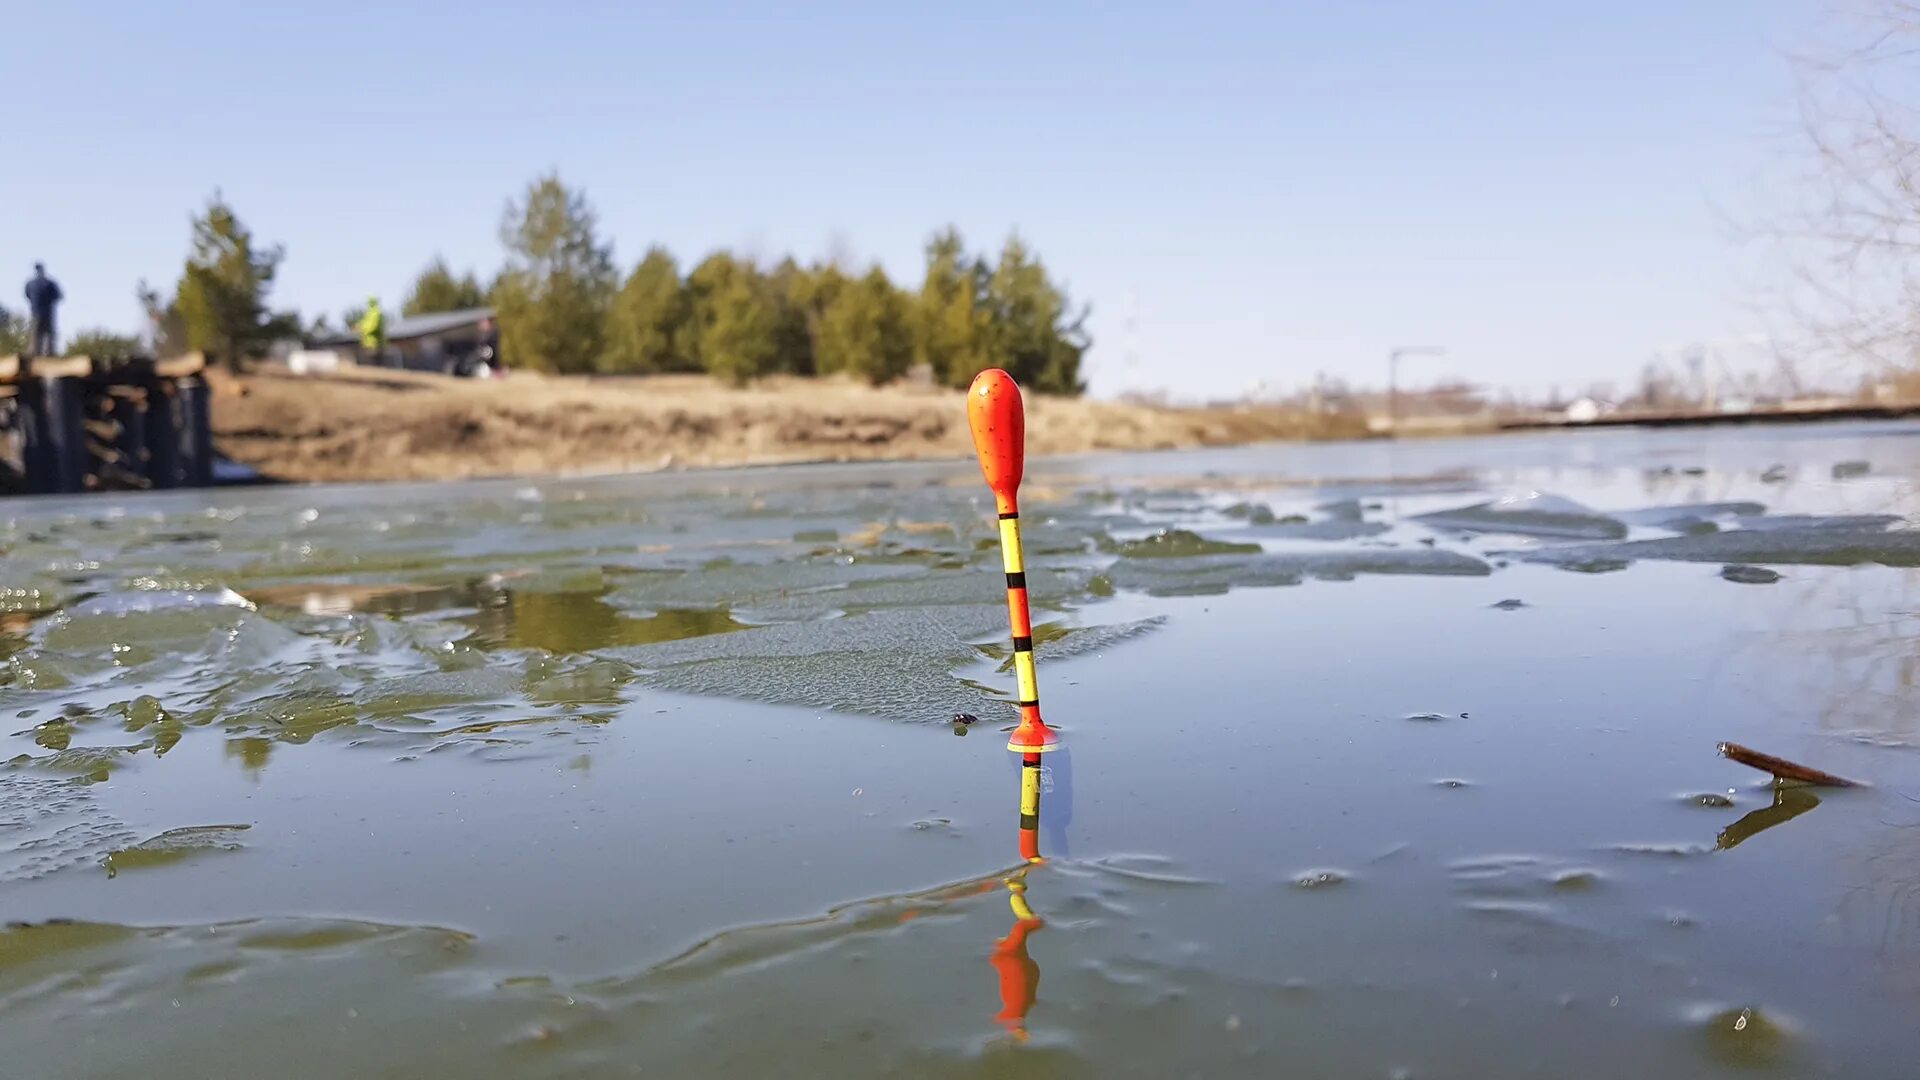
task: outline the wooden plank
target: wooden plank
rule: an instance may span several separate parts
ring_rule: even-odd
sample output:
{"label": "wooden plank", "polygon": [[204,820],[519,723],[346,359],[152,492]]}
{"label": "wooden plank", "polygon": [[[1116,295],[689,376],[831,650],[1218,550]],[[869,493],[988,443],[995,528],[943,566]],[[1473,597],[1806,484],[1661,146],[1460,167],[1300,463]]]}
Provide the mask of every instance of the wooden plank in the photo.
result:
{"label": "wooden plank", "polygon": [[0,380],[11,381],[17,378],[22,364],[21,358],[17,355],[0,356]]}
{"label": "wooden plank", "polygon": [[183,355],[156,360],[154,364],[155,375],[165,378],[180,378],[200,374],[207,366],[205,352],[195,351]]}
{"label": "wooden plank", "polygon": [[34,376],[50,378],[73,377],[86,377],[92,373],[93,365],[92,358],[85,356],[58,358],[34,358],[29,365],[29,373]]}

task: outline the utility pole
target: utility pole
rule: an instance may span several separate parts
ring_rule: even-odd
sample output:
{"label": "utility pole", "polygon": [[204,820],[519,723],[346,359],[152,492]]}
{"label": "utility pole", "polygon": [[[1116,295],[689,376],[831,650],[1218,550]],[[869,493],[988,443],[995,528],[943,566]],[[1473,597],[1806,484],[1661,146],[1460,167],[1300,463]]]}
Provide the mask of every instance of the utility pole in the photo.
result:
{"label": "utility pole", "polygon": [[1400,361],[1403,356],[1416,355],[1445,355],[1446,351],[1444,347],[1436,346],[1403,346],[1392,348],[1389,353],[1388,418],[1388,433],[1397,433],[1399,414],[1398,387],[1398,373]]}

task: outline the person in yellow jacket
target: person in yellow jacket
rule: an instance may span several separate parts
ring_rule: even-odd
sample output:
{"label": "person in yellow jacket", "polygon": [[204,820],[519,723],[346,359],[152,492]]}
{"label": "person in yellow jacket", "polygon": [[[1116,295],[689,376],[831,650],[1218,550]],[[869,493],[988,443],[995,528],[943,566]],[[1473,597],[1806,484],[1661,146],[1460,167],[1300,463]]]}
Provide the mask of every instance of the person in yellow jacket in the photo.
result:
{"label": "person in yellow jacket", "polygon": [[386,322],[377,297],[370,297],[365,312],[357,325],[363,353],[362,362],[380,363],[387,342]]}

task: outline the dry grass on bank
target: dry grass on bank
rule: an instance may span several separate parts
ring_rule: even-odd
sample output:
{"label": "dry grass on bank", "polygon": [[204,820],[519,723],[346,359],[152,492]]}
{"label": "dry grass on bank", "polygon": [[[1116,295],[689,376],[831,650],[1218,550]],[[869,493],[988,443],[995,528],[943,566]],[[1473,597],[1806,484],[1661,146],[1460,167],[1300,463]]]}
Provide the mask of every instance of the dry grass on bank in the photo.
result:
{"label": "dry grass on bank", "polygon": [[[961,391],[899,386],[876,388],[837,379],[776,378],[737,390],[700,375],[637,378],[549,376],[519,372],[500,380],[465,380],[386,370],[352,370],[329,376],[299,376],[270,368],[240,377],[217,376],[213,420],[219,451],[274,478],[297,481],[352,481],[575,473],[826,460],[904,459],[970,455]],[[1029,449],[1036,454],[1227,445],[1259,441],[1357,436],[1366,433],[1360,419],[1262,407],[1175,408],[1037,396],[1029,397]]]}

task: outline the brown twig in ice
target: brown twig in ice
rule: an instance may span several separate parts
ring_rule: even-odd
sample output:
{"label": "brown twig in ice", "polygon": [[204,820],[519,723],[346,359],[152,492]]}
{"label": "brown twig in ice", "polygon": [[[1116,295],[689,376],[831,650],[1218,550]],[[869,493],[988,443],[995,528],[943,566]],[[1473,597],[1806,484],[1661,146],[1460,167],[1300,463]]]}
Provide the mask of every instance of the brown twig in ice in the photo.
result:
{"label": "brown twig in ice", "polygon": [[1779,781],[1795,781],[1822,786],[1845,787],[1861,786],[1856,782],[1730,742],[1720,742],[1717,747],[1720,753],[1731,760],[1771,774]]}

